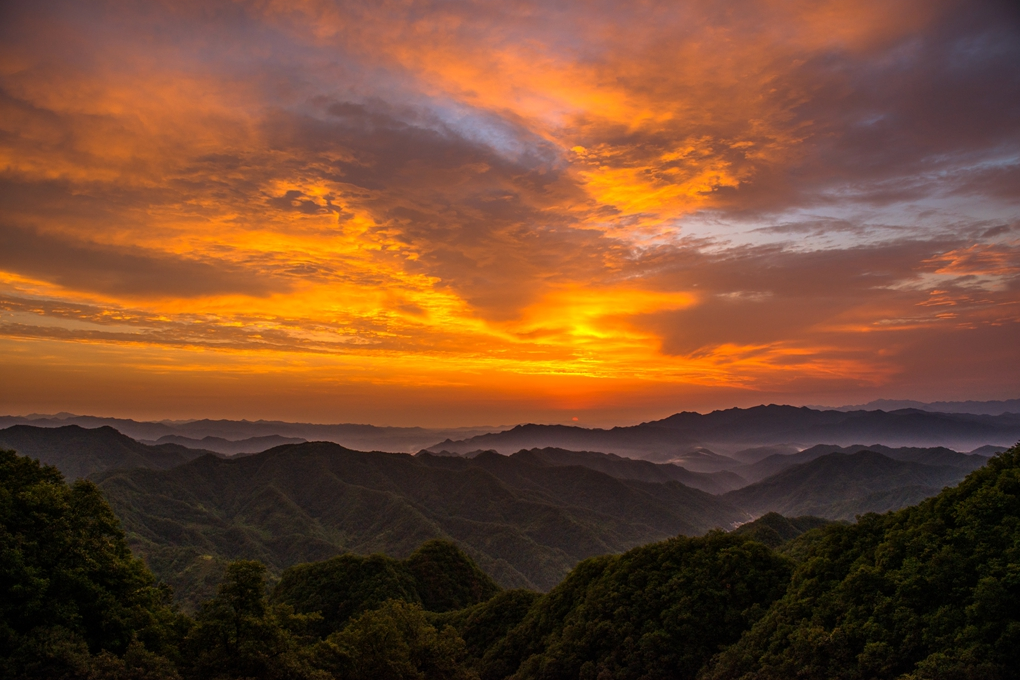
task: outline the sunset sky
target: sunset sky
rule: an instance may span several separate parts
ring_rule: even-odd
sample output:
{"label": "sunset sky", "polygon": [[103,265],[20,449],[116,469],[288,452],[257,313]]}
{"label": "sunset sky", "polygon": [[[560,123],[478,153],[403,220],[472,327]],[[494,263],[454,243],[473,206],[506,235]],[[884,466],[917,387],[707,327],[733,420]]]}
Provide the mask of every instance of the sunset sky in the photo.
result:
{"label": "sunset sky", "polygon": [[142,418],[229,417],[430,426],[559,422],[627,424],[683,411],[770,403],[841,405],[876,399],[999,399],[1020,397],[1020,16],[1013,2],[916,0],[709,0],[652,2],[280,1],[76,2],[0,3],[0,413],[63,412]]}

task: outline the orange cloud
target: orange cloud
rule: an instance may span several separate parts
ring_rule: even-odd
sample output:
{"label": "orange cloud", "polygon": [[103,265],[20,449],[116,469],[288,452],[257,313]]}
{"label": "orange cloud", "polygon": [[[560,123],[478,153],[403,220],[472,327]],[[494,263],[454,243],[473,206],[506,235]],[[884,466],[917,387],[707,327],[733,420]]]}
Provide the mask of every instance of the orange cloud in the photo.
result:
{"label": "orange cloud", "polygon": [[[320,395],[372,393],[380,410],[398,394],[440,388],[454,411],[495,389],[492,414],[512,402],[521,414],[581,405],[610,414],[623,403],[662,404],[712,391],[817,401],[820,393],[895,389],[902,395],[926,383],[908,356],[973,331],[989,361],[1007,355],[1017,332],[1016,166],[1018,131],[1015,28],[990,4],[866,1],[607,4],[596,10],[569,3],[363,5],[313,0],[305,2],[175,3],[146,11],[48,1],[4,10],[0,58],[0,338],[0,373],[25,387],[34,366],[50,390],[94,396],[95,376],[113,370],[123,390],[179,384],[182,393],[214,385],[224,399],[250,375]],[[986,374],[993,392],[1015,384],[1015,367]],[[25,402],[7,396],[11,411],[44,402],[41,392]],[[289,398],[264,395],[267,415]],[[985,45],[960,62],[960,45]]]}

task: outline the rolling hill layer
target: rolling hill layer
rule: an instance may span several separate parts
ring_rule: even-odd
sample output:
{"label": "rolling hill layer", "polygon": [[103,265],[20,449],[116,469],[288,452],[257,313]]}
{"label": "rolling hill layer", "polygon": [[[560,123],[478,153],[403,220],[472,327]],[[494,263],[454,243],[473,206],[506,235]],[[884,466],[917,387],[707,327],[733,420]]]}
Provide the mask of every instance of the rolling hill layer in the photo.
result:
{"label": "rolling hill layer", "polygon": [[133,549],[144,556],[157,574],[171,581],[201,572],[204,563],[218,559],[257,558],[277,571],[298,563],[324,559],[347,551],[365,554],[380,552],[396,557],[408,556],[421,542],[438,537],[454,540],[503,586],[549,589],[578,561],[595,554],[618,552],[640,544],[679,534],[697,535],[715,527],[727,527],[746,518],[743,512],[724,500],[673,481],[656,483],[619,479],[582,466],[550,467],[492,453],[471,459],[356,452],[330,443],[317,442],[280,447],[240,459],[225,460],[208,455],[170,470],[135,469],[111,472],[96,479],[127,531]]}
{"label": "rolling hill layer", "polygon": [[70,479],[88,474],[98,481],[130,535],[132,545],[160,577],[197,601],[211,594],[228,559],[261,559],[275,574],[292,565],[348,552],[404,557],[426,539],[454,539],[504,586],[548,589],[580,559],[679,534],[697,535],[716,527],[730,527],[770,511],[851,520],[860,513],[898,509],[930,497],[988,459],[943,449],[903,449],[824,445],[789,455],[775,454],[730,472],[696,473],[674,464],[659,464],[603,453],[549,448],[524,450],[507,457],[488,450],[468,457],[355,452],[326,442],[287,445],[243,459],[229,460],[171,444],[147,446],[109,429],[13,427],[0,432],[0,444],[57,465]]}
{"label": "rolling hill layer", "polygon": [[1020,439],[1020,414],[982,415],[934,413],[912,409],[893,411],[824,411],[786,406],[769,405],[745,409],[731,409],[704,414],[683,412],[658,421],[606,430],[562,426],[522,425],[503,432],[486,434],[458,441],[447,440],[433,446],[429,450],[464,454],[472,451],[489,449],[508,454],[523,449],[553,447],[575,450],[599,451],[659,462],[675,461],[694,471],[705,472],[736,468],[742,462],[722,456],[712,459],[704,455],[692,455],[705,448],[724,453],[771,445],[812,445],[823,442],[844,446],[866,441],[880,442],[888,446],[944,446],[959,450],[969,450],[985,445],[1011,446]]}
{"label": "rolling hill layer", "polygon": [[[673,538],[582,561],[547,593],[501,589],[451,541],[427,541],[403,559],[349,554],[289,568],[269,594],[263,565],[249,560],[231,563],[220,589],[190,617],[173,608],[143,563],[133,558],[111,510],[92,482],[65,484],[57,470],[0,450],[0,524],[5,578],[0,583],[0,677],[180,678],[251,677],[301,680],[401,678],[527,680],[624,678],[654,680],[840,680],[1005,679],[1016,677],[1020,562],[1020,447],[1013,448],[930,500],[898,512],[864,515],[855,524],[768,514],[732,532]],[[247,481],[301,467],[294,456],[328,456],[341,464],[315,467],[321,478],[343,471],[362,488],[389,479],[390,493],[403,493],[404,472],[426,482],[431,471],[472,471],[497,481],[514,479],[535,493],[548,486],[521,468],[525,463],[490,453],[479,462],[423,456],[406,469],[387,454],[356,454],[331,445],[301,445],[239,460],[198,459],[169,473],[212,465],[244,474],[201,476],[211,488],[192,490],[207,501],[210,490],[228,499]],[[924,475],[936,468],[864,452],[831,454],[781,473],[785,476],[853,460],[878,472]],[[545,473],[601,474],[585,468],[562,467]],[[164,475],[168,472],[141,469],[130,476]],[[462,489],[447,485],[444,494],[454,499]],[[128,472],[106,474],[124,480]]]}
{"label": "rolling hill layer", "polygon": [[967,469],[944,465],[940,466],[894,460],[879,453],[865,450],[853,454],[829,453],[803,464],[795,465],[752,485],[724,494],[723,498],[756,516],[772,511],[790,516],[811,515],[832,519],[853,520],[856,515],[871,512],[883,512],[911,505],[937,493],[944,487],[954,485],[966,477]]}

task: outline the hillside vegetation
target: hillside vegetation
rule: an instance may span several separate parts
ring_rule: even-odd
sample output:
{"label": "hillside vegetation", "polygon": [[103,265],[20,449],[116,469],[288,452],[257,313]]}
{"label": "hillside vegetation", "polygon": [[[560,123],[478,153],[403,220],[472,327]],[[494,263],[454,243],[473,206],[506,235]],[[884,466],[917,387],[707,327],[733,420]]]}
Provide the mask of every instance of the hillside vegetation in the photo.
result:
{"label": "hillside vegetation", "polygon": [[658,464],[604,453],[547,448],[520,451],[508,457],[481,451],[468,457],[363,453],[320,442],[281,447],[244,460],[186,459],[201,453],[175,446],[147,446],[109,429],[16,427],[0,432],[21,453],[52,462],[71,478],[90,469],[127,531],[129,544],[190,610],[214,594],[229,560],[254,558],[267,566],[270,581],[291,566],[347,553],[408,557],[422,542],[435,538],[455,541],[504,587],[549,590],[580,560],[680,534],[699,535],[714,528],[730,528],[768,511],[849,520],[864,512],[892,510],[914,504],[955,483],[988,459],[947,450],[825,445],[794,453],[780,447],[760,447],[739,454],[756,462],[736,469],[752,478],[770,466],[779,472],[749,486],[734,472],[696,473],[674,464]]}
{"label": "hillside vegetation", "polygon": [[298,565],[285,570],[273,592],[272,601],[289,605],[301,614],[317,614],[322,620],[316,629],[323,635],[340,630],[352,617],[380,606],[388,599],[397,599],[420,606],[427,611],[444,612],[463,609],[487,601],[500,592],[499,586],[450,541],[433,540],[425,543],[404,560],[396,560],[379,554],[367,556],[346,554],[325,561]]}
{"label": "hillside vegetation", "polygon": [[965,481],[916,506],[884,515],[866,515],[853,525],[827,525],[794,572],[786,594],[704,673],[704,677],[719,680],[734,678],[910,678],[1011,678],[1020,666],[1020,449],[1015,447],[969,475]]}
{"label": "hillside vegetation", "polygon": [[232,460],[206,456],[167,471],[143,469],[110,472],[95,478],[126,529],[133,550],[144,556],[157,575],[181,591],[207,597],[226,560],[254,559],[266,564],[274,575],[295,564],[325,559],[347,552],[405,557],[430,538],[452,540],[465,549],[502,586],[549,590],[579,561],[594,555],[612,553],[678,534],[696,535],[745,520],[747,515],[724,500],[676,482],[654,483],[624,480],[581,466],[554,467],[488,453],[471,459],[356,452],[328,443],[318,442],[279,447],[255,456]]}
{"label": "hillside vegetation", "polygon": [[[133,558],[108,506],[91,482],[64,483],[58,471],[9,452],[0,453],[0,569],[0,644],[4,677],[160,678],[421,679],[632,679],[769,680],[782,678],[910,680],[1015,678],[1020,662],[1020,447],[1013,447],[961,482],[916,506],[882,515],[866,514],[853,524],[768,516],[737,531],[671,539],[584,560],[547,594],[500,589],[450,542],[427,542],[406,559],[346,556],[291,568],[271,590],[263,563],[239,560],[226,565],[223,582],[192,618],[180,613],[140,560]],[[781,553],[752,537],[774,535],[781,540]]]}

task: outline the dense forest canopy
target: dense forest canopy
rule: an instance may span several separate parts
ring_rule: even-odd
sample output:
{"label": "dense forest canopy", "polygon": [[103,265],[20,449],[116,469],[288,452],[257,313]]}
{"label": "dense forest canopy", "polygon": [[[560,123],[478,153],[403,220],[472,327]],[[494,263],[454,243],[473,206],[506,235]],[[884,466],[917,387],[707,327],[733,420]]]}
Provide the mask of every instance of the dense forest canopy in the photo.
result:
{"label": "dense forest canopy", "polygon": [[913,507],[882,515],[868,514],[851,523],[767,515],[737,531],[671,539],[583,561],[549,593],[501,589],[450,541],[427,542],[406,558],[347,555],[289,568],[275,585],[259,560],[230,562],[215,594],[188,616],[174,605],[170,593],[130,551],[118,522],[99,489],[87,480],[67,485],[57,470],[9,451],[0,453],[0,668],[4,678],[212,679],[217,678],[570,679],[644,678],[739,679],[824,678],[908,680],[1014,678],[1020,660],[1020,449],[1015,446],[949,489]]}

